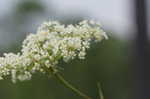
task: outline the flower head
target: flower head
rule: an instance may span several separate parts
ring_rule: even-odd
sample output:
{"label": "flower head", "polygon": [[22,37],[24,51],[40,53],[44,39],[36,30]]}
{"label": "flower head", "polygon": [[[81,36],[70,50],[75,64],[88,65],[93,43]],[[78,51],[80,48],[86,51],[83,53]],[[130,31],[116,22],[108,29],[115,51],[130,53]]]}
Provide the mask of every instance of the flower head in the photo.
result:
{"label": "flower head", "polygon": [[90,48],[91,42],[98,42],[102,40],[103,39],[107,39],[107,35],[105,33],[101,28],[100,25],[92,21],[83,21],[76,25],[70,25],[66,26],[56,21],[51,21],[47,22],[44,22],[38,29],[37,33],[28,35],[26,39],[25,39],[23,43],[21,52],[17,54],[10,53],[6,54],[4,54],[4,57],[0,57],[0,77],[1,79],[6,76],[10,76],[11,75],[13,83],[17,81],[15,80],[22,80],[20,81],[29,80],[34,72],[39,71],[44,73],[47,72],[52,72],[51,69],[53,70],[53,73],[58,71],[57,70],[58,64],[62,59],[65,63],[76,58],[83,59],[84,59],[86,54],[86,50]]}

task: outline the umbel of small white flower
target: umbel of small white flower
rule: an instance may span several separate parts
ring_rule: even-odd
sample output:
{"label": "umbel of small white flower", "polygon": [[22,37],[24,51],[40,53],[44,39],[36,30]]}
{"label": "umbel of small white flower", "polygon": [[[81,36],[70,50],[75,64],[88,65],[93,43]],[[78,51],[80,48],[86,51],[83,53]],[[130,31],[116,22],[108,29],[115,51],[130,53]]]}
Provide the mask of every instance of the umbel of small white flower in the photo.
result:
{"label": "umbel of small white flower", "polygon": [[50,21],[48,22],[44,22],[38,29],[36,34],[31,34],[27,36],[23,43],[21,52],[16,54],[12,53],[5,53],[3,57],[0,57],[0,79],[2,79],[5,77],[10,76],[13,82],[15,82],[18,80],[22,81],[31,79],[33,73],[38,72],[43,72],[41,73],[49,72],[56,73],[57,71],[58,63],[63,60],[65,62],[67,62],[74,59],[75,58],[84,59],[86,54],[86,50],[90,48],[91,41],[92,42],[98,42],[102,40],[103,39],[107,39],[107,35],[105,33],[101,28],[100,25],[92,21],[83,21],[75,25],[68,25],[66,26],[56,21]]}

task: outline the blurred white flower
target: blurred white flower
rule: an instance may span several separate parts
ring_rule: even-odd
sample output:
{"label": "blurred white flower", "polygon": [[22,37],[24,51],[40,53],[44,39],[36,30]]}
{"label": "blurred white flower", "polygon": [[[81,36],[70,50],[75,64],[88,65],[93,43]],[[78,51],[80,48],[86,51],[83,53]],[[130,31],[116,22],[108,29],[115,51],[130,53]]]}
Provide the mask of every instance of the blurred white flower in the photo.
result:
{"label": "blurred white flower", "polygon": [[28,35],[26,39],[24,41],[22,47],[21,53],[15,54],[12,53],[4,54],[4,57],[0,57],[0,77],[1,79],[6,76],[10,76],[11,75],[13,83],[14,81],[15,83],[17,79],[18,80],[22,81],[31,79],[32,73],[36,72],[37,71],[45,73],[46,72],[53,72],[49,70],[53,69],[53,71],[57,71],[58,64],[60,60],[64,60],[64,62],[67,62],[75,58],[84,59],[86,54],[86,50],[90,48],[91,41],[92,42],[96,42],[100,41],[105,38],[106,39],[108,38],[106,34],[100,27],[100,25],[92,21],[83,21],[76,25],[69,25],[67,26],[63,25],[56,21],[50,21],[48,22],[44,22],[38,29],[37,33]]}

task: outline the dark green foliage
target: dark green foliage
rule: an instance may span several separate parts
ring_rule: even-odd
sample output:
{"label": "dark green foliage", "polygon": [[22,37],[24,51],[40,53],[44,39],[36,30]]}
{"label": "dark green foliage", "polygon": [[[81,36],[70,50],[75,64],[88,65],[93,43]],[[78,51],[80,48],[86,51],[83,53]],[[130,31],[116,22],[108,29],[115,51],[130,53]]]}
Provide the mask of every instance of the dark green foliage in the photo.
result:
{"label": "dark green foliage", "polygon": [[28,1],[20,2],[22,3],[18,4],[17,9],[18,13],[23,13],[36,12],[44,11],[44,8],[41,4],[41,3],[34,0],[29,0],[31,1],[26,0]]}

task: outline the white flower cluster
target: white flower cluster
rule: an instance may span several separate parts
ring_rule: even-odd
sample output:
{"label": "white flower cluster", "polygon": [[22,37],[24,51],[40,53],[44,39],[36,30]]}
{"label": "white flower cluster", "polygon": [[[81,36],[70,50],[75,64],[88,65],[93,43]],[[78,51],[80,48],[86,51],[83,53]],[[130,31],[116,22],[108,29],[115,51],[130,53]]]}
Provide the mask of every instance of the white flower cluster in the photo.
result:
{"label": "white flower cluster", "polygon": [[86,54],[86,50],[91,47],[90,46],[91,42],[95,42],[100,41],[104,38],[108,39],[105,33],[102,29],[101,29],[99,24],[97,24],[92,21],[83,21],[76,25],[66,25],[68,26],[63,25],[56,21],[50,21],[48,22],[44,22],[39,28],[36,34],[31,34],[24,40],[21,53],[16,54],[10,53],[6,54],[5,53],[3,57],[0,57],[0,78],[2,79],[6,76],[11,77],[13,82],[16,82],[16,80],[22,80],[20,81],[29,80],[34,72],[39,71],[44,73],[47,72],[53,72],[51,73],[57,72],[57,66],[61,59],[62,60],[66,62],[67,62],[77,57],[80,59],[84,59]]}

